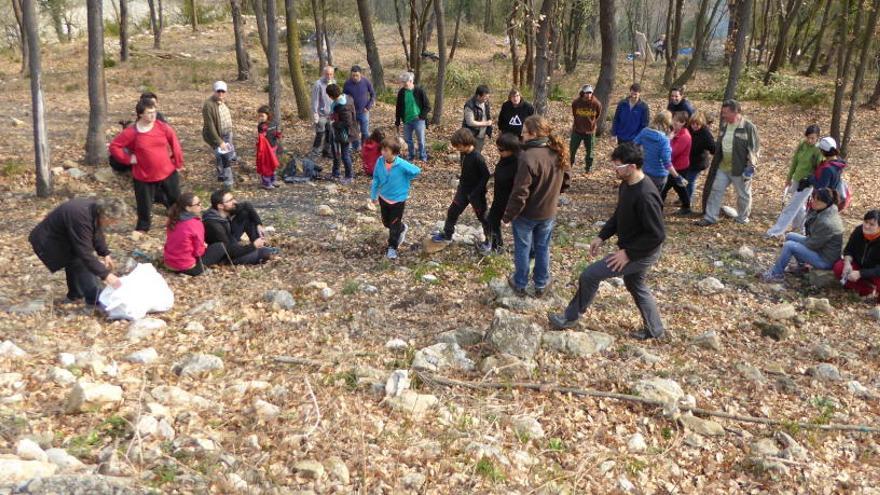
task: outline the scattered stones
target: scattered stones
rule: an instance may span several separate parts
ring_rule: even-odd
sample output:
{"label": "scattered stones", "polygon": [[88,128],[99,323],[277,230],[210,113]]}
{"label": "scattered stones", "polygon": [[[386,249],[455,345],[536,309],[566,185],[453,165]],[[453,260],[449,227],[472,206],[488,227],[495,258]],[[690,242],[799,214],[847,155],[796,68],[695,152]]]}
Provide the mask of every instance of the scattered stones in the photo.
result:
{"label": "scattered stones", "polygon": [[784,393],[792,395],[800,395],[800,389],[797,384],[794,380],[787,376],[776,376],[774,383],[777,389]]}
{"label": "scattered stones", "polygon": [[397,397],[410,388],[411,383],[408,370],[395,370],[388,378],[385,384],[385,393],[386,397]]}
{"label": "scattered stones", "polygon": [[390,340],[385,343],[385,348],[390,350],[397,351],[405,350],[409,347],[406,341],[399,338],[395,338]]}
{"label": "scattered stones", "polygon": [[158,432],[158,422],[156,418],[149,415],[145,415],[140,418],[135,428],[140,435],[144,437],[154,435]]}
{"label": "scattered stones", "polygon": [[395,410],[409,415],[414,419],[418,420],[423,418],[430,409],[436,405],[439,401],[435,396],[427,394],[419,394],[412,390],[404,390],[400,395],[392,398],[388,402],[389,406]]}
{"label": "scattered stones", "polygon": [[639,396],[653,400],[658,400],[664,402],[676,402],[685,396],[684,392],[679,384],[673,380],[656,377],[640,380],[634,384],[633,389]]}
{"label": "scattered stones", "polygon": [[438,279],[435,275],[431,274],[425,274],[421,276],[421,280],[425,282],[432,283],[434,283],[438,281]]}
{"label": "scattered stones", "polygon": [[118,386],[102,383],[79,382],[75,384],[67,398],[66,409],[68,413],[74,413],[92,409],[102,409],[115,406],[122,402],[123,398],[123,389]]}
{"label": "scattered stones", "polygon": [[625,475],[620,475],[618,478],[618,485],[620,489],[623,493],[630,494],[635,494],[640,493],[634,484],[630,481],[628,479]]}
{"label": "scattered stones", "polygon": [[761,320],[757,320],[753,323],[760,331],[760,335],[763,337],[768,337],[778,342],[788,337],[789,331],[787,327],[781,323],[771,322]]}
{"label": "scattered stones", "polygon": [[172,371],[179,376],[196,375],[224,368],[223,360],[217,356],[209,354],[191,354],[173,366]]}
{"label": "scattered stones", "polygon": [[183,330],[187,333],[201,333],[205,331],[205,327],[201,322],[195,321],[189,321],[185,326]]}
{"label": "scattered stones", "polygon": [[164,419],[160,419],[158,424],[157,433],[159,438],[163,440],[174,440],[176,433],[174,429],[171,424]]}
{"label": "scattered stones", "polygon": [[506,379],[523,380],[530,378],[537,366],[535,362],[531,359],[523,360],[515,356],[508,354],[498,354],[486,357],[481,363],[480,368],[481,373],[488,375],[493,374]]}
{"label": "scattered stones", "polygon": [[41,300],[33,300],[10,306],[6,310],[9,314],[26,316],[40,313],[46,310],[46,303]]}
{"label": "scattered stones", "polygon": [[264,293],[263,299],[275,309],[280,309],[287,310],[292,309],[295,305],[295,301],[291,293],[285,290],[269,290]]}
{"label": "scattered stones", "polygon": [[5,455],[0,455],[0,486],[5,485],[22,483],[34,478],[45,477],[52,476],[58,470],[58,466],[52,463],[32,460],[23,460],[13,456]]}
{"label": "scattered stones", "polygon": [[614,342],[614,338],[606,333],[590,331],[583,332],[565,331],[549,331],[542,334],[542,344],[544,348],[565,354],[577,357],[586,357],[603,351],[609,348]]}
{"label": "scattered stones", "polygon": [[854,380],[847,382],[847,387],[850,392],[857,397],[868,399],[875,397],[871,392],[871,391],[859,382]]}
{"label": "scattered stones", "polygon": [[875,306],[875,307],[868,311],[869,318],[870,317],[876,321],[880,321],[880,306]]}
{"label": "scattered stones", "polygon": [[808,297],[805,301],[804,306],[806,310],[813,311],[827,314],[831,314],[833,312],[833,308],[827,298],[818,298]]}
{"label": "scattered stones", "polygon": [[717,351],[721,351],[721,342],[716,330],[710,330],[692,339],[692,343],[697,346],[705,349]]}
{"label": "scattered stones", "polygon": [[320,281],[313,280],[308,283],[304,286],[304,288],[312,290],[322,290],[328,287],[327,283]]}
{"label": "scattered stones", "polygon": [[692,432],[690,432],[685,435],[684,440],[683,440],[685,444],[694,448],[702,448],[704,444],[703,437]]}
{"label": "scattered stones", "polygon": [[725,432],[724,428],[718,423],[714,421],[700,418],[689,414],[679,416],[679,422],[686,428],[698,434],[705,436],[723,436]]}
{"label": "scattered stones", "polygon": [[330,480],[346,485],[350,484],[350,474],[346,464],[340,457],[334,456],[325,460],[323,463],[324,468],[327,473]]}
{"label": "scattered stones", "polygon": [[496,352],[507,354],[526,359],[532,359],[536,353],[541,343],[541,338],[543,331],[540,326],[528,319],[501,308],[497,308],[486,339]]}
{"label": "scattered stones", "polygon": [[65,472],[77,471],[85,468],[86,467],[79,459],[69,454],[65,449],[58,448],[47,449],[46,454],[50,462],[58,466],[60,471]]}
{"label": "scattered stones", "polygon": [[299,461],[294,464],[293,469],[299,474],[309,479],[317,480],[322,479],[325,475],[325,470],[323,465],[319,462],[315,460],[302,460],[304,461]]}
{"label": "scattered stones", "polygon": [[529,416],[518,416],[511,418],[510,422],[514,432],[521,441],[526,441],[532,439],[544,439],[545,433],[541,425],[536,418]]}
{"label": "scattered stones", "polygon": [[469,327],[462,327],[457,329],[441,333],[437,338],[437,342],[440,343],[456,344],[461,347],[467,347],[476,345],[482,342],[485,336],[485,332],[475,328]]}
{"label": "scattered stones", "polygon": [[736,366],[736,370],[745,378],[750,381],[757,383],[762,383],[766,381],[766,379],[760,369],[746,363],[741,363]]}
{"label": "scattered stones", "polygon": [[15,389],[20,388],[25,384],[22,382],[23,376],[21,373],[13,372],[7,373],[0,373],[0,388],[13,388]]}
{"label": "scattered stones", "polygon": [[416,352],[412,365],[413,368],[435,372],[450,368],[463,371],[470,371],[474,369],[475,365],[473,361],[469,359],[464,351],[456,344],[438,343],[420,350]]}
{"label": "scattered stones", "polygon": [[819,288],[824,288],[839,287],[840,284],[838,279],[831,270],[818,270],[814,269],[806,273],[805,280],[812,286]]}
{"label": "scattered stones", "polygon": [[813,358],[819,361],[830,361],[835,359],[838,357],[839,353],[827,344],[823,343],[818,343],[813,346],[810,351]]}
{"label": "scattered stones", "polygon": [[115,172],[109,167],[101,167],[92,174],[95,180],[103,184],[107,184],[113,181],[115,177]]}
{"label": "scattered stones", "polygon": [[66,170],[67,170],[78,167],[78,163],[75,161],[71,159],[67,159],[62,162],[62,167]]}
{"label": "scattered stones", "polygon": [[256,415],[260,420],[267,421],[274,419],[281,413],[281,408],[264,400],[258,399],[254,403],[254,411]]}
{"label": "scattered stones", "polygon": [[839,371],[836,366],[828,363],[822,363],[809,369],[808,374],[813,377],[823,381],[843,381]]}
{"label": "scattered stones", "polygon": [[213,404],[207,399],[198,395],[190,393],[176,386],[170,386],[162,385],[151,390],[152,397],[162,404],[170,406],[185,408],[206,409],[212,407]]}
{"label": "scattered stones", "polygon": [[74,179],[80,179],[86,177],[88,174],[84,171],[78,168],[71,168],[66,171],[69,177],[73,178]]}
{"label": "scattered stones", "polygon": [[762,438],[752,443],[750,447],[750,453],[754,456],[779,457],[781,452],[776,442],[773,438]]}
{"label": "scattered stones", "polygon": [[777,431],[775,437],[778,442],[783,445],[784,448],[780,454],[782,458],[790,459],[796,461],[806,461],[809,456],[808,451],[797,442],[788,434],[782,431]]}
{"label": "scattered stones", "polygon": [[38,444],[32,440],[25,438],[21,438],[16,445],[16,455],[23,460],[30,460],[44,462],[48,462],[48,456]]}
{"label": "scattered stones", "polygon": [[755,256],[755,252],[749,247],[744,245],[739,248],[737,252],[737,256],[741,259],[745,261],[749,261],[754,260]]}
{"label": "scattered stones", "polygon": [[725,288],[724,284],[715,277],[708,277],[698,282],[697,286],[700,292],[705,295],[709,295],[718,293],[724,290]]}
{"label": "scattered stones", "polygon": [[57,367],[53,367],[48,374],[48,378],[58,385],[68,385],[76,382],[77,379],[73,373],[66,369]]}
{"label": "scattered stones", "polygon": [[319,216],[329,217],[334,215],[334,211],[327,205],[322,204],[318,206],[316,211]]}
{"label": "scattered stones", "polygon": [[143,349],[130,354],[124,358],[124,360],[131,363],[140,364],[149,364],[155,362],[159,357],[157,352],[154,348],[150,347],[149,348]]}
{"label": "scattered stones", "polygon": [[19,358],[27,356],[27,353],[16,345],[10,340],[4,340],[0,345],[0,358]]}
{"label": "scattered stones", "polygon": [[797,316],[797,309],[790,303],[783,303],[765,308],[763,310],[764,315],[771,320],[780,321],[787,321]]}
{"label": "scattered stones", "polygon": [[642,347],[634,346],[632,349],[633,354],[645,363],[648,364],[655,364],[661,362],[661,357],[651,353]]}
{"label": "scattered stones", "polygon": [[58,359],[60,366],[66,368],[71,366],[76,363],[76,358],[73,354],[67,353],[58,353]]}
{"label": "scattered stones", "polygon": [[216,299],[210,299],[190,309],[187,313],[190,316],[213,312],[220,307],[220,302]]}
{"label": "scattered stones", "polygon": [[332,288],[326,287],[321,290],[321,295],[322,299],[327,300],[331,299],[335,294],[335,292]]}
{"label": "scattered stones", "polygon": [[634,433],[629,439],[627,443],[627,448],[630,453],[644,453],[647,449],[647,445],[645,439],[641,433]]}

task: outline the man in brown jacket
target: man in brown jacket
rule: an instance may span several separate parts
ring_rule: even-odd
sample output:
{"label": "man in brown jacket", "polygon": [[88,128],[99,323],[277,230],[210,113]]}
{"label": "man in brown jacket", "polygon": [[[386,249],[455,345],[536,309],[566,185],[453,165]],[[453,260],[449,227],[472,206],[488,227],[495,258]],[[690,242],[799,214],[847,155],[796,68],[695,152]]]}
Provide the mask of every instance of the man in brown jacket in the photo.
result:
{"label": "man in brown jacket", "polygon": [[215,157],[218,180],[228,189],[232,189],[233,183],[232,165],[237,159],[233,143],[233,127],[231,113],[225,102],[228,87],[224,81],[216,81],[213,86],[214,91],[211,97],[206,100],[202,107],[203,123],[203,138],[206,143],[211,146]]}
{"label": "man in brown jacket", "polygon": [[598,119],[602,111],[602,105],[593,95],[593,86],[588,84],[580,89],[579,96],[572,103],[573,126],[571,133],[569,151],[570,165],[574,165],[576,154],[582,141],[585,148],[585,169],[588,174],[591,170],[593,163],[594,137]]}

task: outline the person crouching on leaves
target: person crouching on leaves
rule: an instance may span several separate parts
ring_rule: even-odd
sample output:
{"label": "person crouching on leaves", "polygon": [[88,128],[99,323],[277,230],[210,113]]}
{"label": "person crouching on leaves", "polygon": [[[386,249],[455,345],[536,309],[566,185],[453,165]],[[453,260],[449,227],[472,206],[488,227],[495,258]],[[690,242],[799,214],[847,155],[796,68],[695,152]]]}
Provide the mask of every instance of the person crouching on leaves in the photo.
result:
{"label": "person crouching on leaves", "polygon": [[398,259],[398,248],[404,242],[408,227],[402,220],[405,204],[408,198],[411,181],[421,173],[421,169],[400,157],[401,149],[400,139],[395,137],[389,137],[381,142],[381,156],[375,164],[371,189],[371,200],[379,204],[383,225],[389,230],[387,259]]}
{"label": "person crouching on leaves", "polygon": [[281,133],[277,122],[273,122],[273,117],[271,111],[268,106],[264,105],[257,110],[258,118],[256,152],[256,169],[261,178],[261,188],[269,190],[276,188],[276,180],[275,173],[279,165],[279,158],[281,151],[280,141],[281,137]]}
{"label": "person crouching on leaves", "polygon": [[450,143],[456,151],[460,152],[461,168],[458,186],[451,204],[448,209],[443,231],[436,234],[431,238],[435,242],[451,243],[458,218],[470,204],[488,238],[488,225],[486,219],[486,185],[491,175],[483,157],[476,149],[476,141],[472,132],[466,128],[461,128],[451,136]]}
{"label": "person crouching on leaves", "polygon": [[499,254],[503,248],[503,238],[501,228],[501,222],[509,200],[518,168],[518,160],[520,149],[519,135],[509,133],[505,133],[497,138],[496,143],[501,158],[495,168],[494,177],[494,183],[493,202],[488,214],[487,221],[489,225],[489,238],[480,250],[486,252],[492,250]]}

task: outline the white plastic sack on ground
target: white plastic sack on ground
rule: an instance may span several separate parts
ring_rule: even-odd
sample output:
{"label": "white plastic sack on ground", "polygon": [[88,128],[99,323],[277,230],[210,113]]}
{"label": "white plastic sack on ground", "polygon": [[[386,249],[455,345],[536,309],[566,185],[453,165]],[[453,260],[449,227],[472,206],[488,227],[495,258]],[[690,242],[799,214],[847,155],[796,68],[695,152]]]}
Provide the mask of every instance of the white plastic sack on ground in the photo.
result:
{"label": "white plastic sack on ground", "polygon": [[100,294],[99,301],[105,309],[110,319],[123,319],[134,320],[142,318],[149,312],[162,312],[170,310],[174,302],[174,294],[164,279],[156,270],[152,264],[141,263],[130,273],[120,278],[122,285],[118,290],[107,286]]}

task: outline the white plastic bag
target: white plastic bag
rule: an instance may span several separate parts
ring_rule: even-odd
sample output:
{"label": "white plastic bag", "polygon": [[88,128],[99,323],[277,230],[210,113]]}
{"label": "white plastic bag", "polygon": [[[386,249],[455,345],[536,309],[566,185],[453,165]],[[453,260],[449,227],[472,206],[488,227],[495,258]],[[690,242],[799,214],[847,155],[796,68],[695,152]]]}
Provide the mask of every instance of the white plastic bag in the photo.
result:
{"label": "white plastic bag", "polygon": [[122,286],[118,289],[107,287],[100,294],[99,301],[105,309],[110,319],[121,319],[134,320],[142,318],[149,312],[162,312],[170,310],[174,302],[174,294],[164,279],[156,270],[152,264],[140,263],[131,273],[120,278]]}

